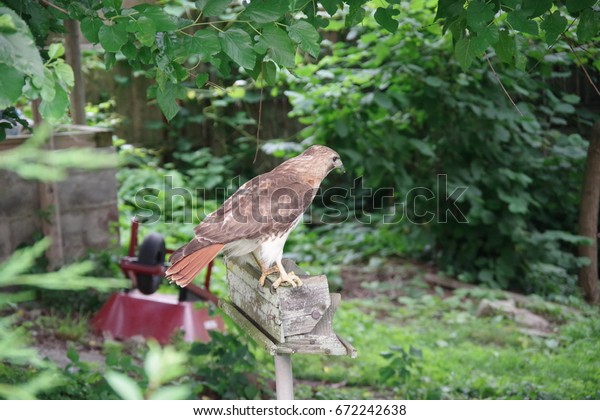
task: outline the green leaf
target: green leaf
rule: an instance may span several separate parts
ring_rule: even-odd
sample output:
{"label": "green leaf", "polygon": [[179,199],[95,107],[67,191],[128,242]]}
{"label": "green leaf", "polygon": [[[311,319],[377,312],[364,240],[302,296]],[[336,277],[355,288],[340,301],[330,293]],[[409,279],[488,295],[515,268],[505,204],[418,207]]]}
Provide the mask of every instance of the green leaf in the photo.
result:
{"label": "green leaf", "polygon": [[479,38],[481,38],[482,42],[486,44],[484,50],[491,45],[496,44],[499,40],[499,31],[497,25],[492,25],[484,28],[480,30],[477,34]]}
{"label": "green leaf", "polygon": [[345,27],[351,27],[360,24],[363,20],[365,16],[365,11],[363,5],[367,0],[347,0],[346,3],[349,4],[349,10],[345,20]]}
{"label": "green leaf", "polygon": [[191,393],[191,389],[189,385],[172,385],[159,388],[151,395],[150,400],[183,400],[188,398]]}
{"label": "green leaf", "polygon": [[0,63],[3,63],[26,75],[33,75],[39,77],[43,77],[44,66],[38,49],[35,44],[30,30],[26,23],[17,15],[12,10],[5,7],[0,7],[0,15],[9,15],[18,31],[11,33],[0,33]]}
{"label": "green leaf", "polygon": [[466,0],[438,0],[437,4],[437,8],[436,15],[434,21],[441,19],[445,19],[448,21],[453,21],[457,17],[461,16],[465,11],[463,6]]}
{"label": "green leaf", "polygon": [[111,52],[118,52],[121,48],[127,41],[128,37],[126,26],[125,24],[115,24],[109,26],[105,25],[100,29],[98,35],[100,44],[106,51]]}
{"label": "green leaf", "polygon": [[566,0],[566,4],[567,10],[571,13],[575,13],[587,8],[592,8],[590,7],[594,6],[597,1],[598,0]]}
{"label": "green leaf", "polygon": [[251,49],[252,43],[250,36],[244,31],[238,28],[231,28],[224,32],[219,32],[219,37],[222,49],[232,60],[245,69],[251,69],[254,67],[256,59],[256,55],[252,48]]}
{"label": "green leaf", "polygon": [[301,48],[315,58],[319,57],[320,49],[320,35],[314,26],[304,20],[298,20],[288,27],[288,35],[293,41],[300,45]]}
{"label": "green leaf", "polygon": [[75,363],[79,362],[80,358],[80,357],[75,348],[71,343],[68,347],[68,349],[66,355],[69,360],[74,363]]}
{"label": "green leaf", "polygon": [[66,63],[61,61],[61,62],[57,63],[54,69],[55,73],[59,80],[63,82],[67,87],[72,88],[74,85],[74,74],[72,69],[70,65]]}
{"label": "green leaf", "polygon": [[516,41],[514,37],[510,35],[507,30],[500,30],[498,43],[495,45],[495,49],[498,59],[503,62],[510,64],[514,63],[516,51]]}
{"label": "green leaf", "polygon": [[110,52],[105,52],[104,57],[104,62],[106,70],[109,70],[113,68],[116,63],[116,53]]}
{"label": "green leaf", "polygon": [[283,17],[288,10],[289,2],[284,1],[258,0],[252,0],[243,14],[245,18],[260,24],[278,21],[282,17]]}
{"label": "green leaf", "polygon": [[283,67],[292,68],[295,66],[295,49],[293,44],[286,32],[279,28],[274,24],[269,24],[263,28],[263,31],[259,43],[261,43],[265,49],[269,51],[270,55],[274,62]]}
{"label": "green leaf", "polygon": [[127,32],[133,32],[135,36],[140,42],[144,46],[149,47],[153,45],[155,40],[156,34],[156,26],[153,20],[146,16],[142,16],[137,19],[130,21],[127,25]]}
{"label": "green leaf", "polygon": [[494,18],[495,13],[493,9],[493,4],[480,0],[475,1],[471,1],[468,6],[466,13],[467,25],[472,29],[476,31],[481,29],[487,26]]}
{"label": "green leaf", "polygon": [[462,39],[465,35],[466,25],[466,18],[457,18],[449,24],[443,28],[445,34],[446,29],[450,31],[454,40]]}
{"label": "green leaf", "polygon": [[262,65],[262,71],[263,79],[268,85],[272,86],[276,85],[277,81],[277,67],[275,63],[271,61],[265,61]]}
{"label": "green leaf", "polygon": [[399,24],[398,20],[394,18],[393,9],[380,7],[375,11],[374,17],[377,23],[385,29],[392,33],[396,33]]}
{"label": "green leaf", "polygon": [[204,30],[198,30],[194,35],[192,39],[196,54],[200,54],[203,60],[207,60],[209,57],[219,53],[222,49],[219,39],[214,31]]}
{"label": "green leaf", "polygon": [[600,29],[600,17],[597,12],[591,9],[585,9],[580,13],[579,22],[577,29],[577,38],[580,43],[586,42],[597,36]]}
{"label": "green leaf", "polygon": [[547,12],[551,8],[553,3],[552,0],[523,0],[522,10],[527,14],[528,17],[533,18],[538,17]]}
{"label": "green leaf", "polygon": [[527,18],[527,13],[521,10],[517,10],[509,13],[507,20],[514,30],[521,32],[526,33],[533,35],[538,35],[538,24],[534,21]]}
{"label": "green leaf", "polygon": [[82,20],[80,25],[82,33],[83,33],[87,40],[93,44],[98,44],[99,40],[98,34],[100,29],[104,26],[101,20],[95,17],[91,18],[92,17],[87,17]]}
{"label": "green leaf", "polygon": [[461,39],[456,43],[455,48],[455,56],[463,71],[467,70],[476,56],[473,46],[471,37]]}
{"label": "green leaf", "polygon": [[195,4],[197,9],[201,11],[204,16],[208,17],[217,16],[223,13],[231,3],[231,0],[199,0],[195,2]]}
{"label": "green leaf", "polygon": [[320,2],[323,7],[327,13],[331,16],[332,16],[337,12],[338,8],[338,0],[321,0]]}
{"label": "green leaf", "polygon": [[195,80],[195,83],[198,88],[203,88],[208,80],[209,76],[207,73],[203,73],[198,75]]}
{"label": "green leaf", "polygon": [[545,33],[545,40],[548,45],[554,44],[558,38],[565,30],[567,26],[568,22],[566,18],[557,10],[545,18],[541,24],[541,28]]}
{"label": "green leaf", "polygon": [[128,41],[121,49],[121,51],[126,58],[130,60],[135,60],[138,56],[138,50],[134,44],[129,42]]}
{"label": "green leaf", "polygon": [[165,116],[168,121],[169,121],[178,113],[180,108],[177,102],[178,94],[178,86],[171,82],[167,81],[165,84],[164,89],[157,89],[156,94],[159,107]]}
{"label": "green leaf", "polygon": [[121,373],[113,371],[110,371],[105,374],[105,378],[109,385],[122,399],[127,400],[139,400],[143,399],[141,390],[135,381],[127,376]]}
{"label": "green leaf", "polygon": [[14,105],[21,95],[22,89],[24,85],[24,74],[12,67],[5,64],[0,63],[0,74],[2,75],[0,78],[0,109],[1,109]]}
{"label": "green leaf", "polygon": [[34,85],[40,89],[40,95],[43,100],[48,101],[53,101],[55,94],[55,81],[54,76],[50,69],[46,68],[45,67],[44,72],[42,77],[34,76],[33,81]]}
{"label": "green leaf", "polygon": [[139,4],[141,5],[134,6],[133,9],[139,12],[139,17],[143,16],[151,19],[154,23],[157,32],[167,32],[176,30],[179,26],[178,21],[176,17],[165,12],[163,8],[155,5],[145,4]]}
{"label": "green leaf", "polygon": [[66,114],[69,103],[69,98],[67,92],[57,83],[54,84],[54,96],[52,100],[42,100],[39,107],[41,116],[51,122],[57,121],[63,118]]}
{"label": "green leaf", "polygon": [[105,8],[111,8],[115,10],[120,10],[122,6],[122,0],[102,0],[102,3]]}
{"label": "green leaf", "polygon": [[7,14],[5,14],[0,16],[0,33],[13,33],[17,32],[17,28],[11,16]]}
{"label": "green leaf", "polygon": [[56,59],[64,55],[65,51],[63,44],[59,43],[54,43],[49,46],[48,53],[50,59]]}

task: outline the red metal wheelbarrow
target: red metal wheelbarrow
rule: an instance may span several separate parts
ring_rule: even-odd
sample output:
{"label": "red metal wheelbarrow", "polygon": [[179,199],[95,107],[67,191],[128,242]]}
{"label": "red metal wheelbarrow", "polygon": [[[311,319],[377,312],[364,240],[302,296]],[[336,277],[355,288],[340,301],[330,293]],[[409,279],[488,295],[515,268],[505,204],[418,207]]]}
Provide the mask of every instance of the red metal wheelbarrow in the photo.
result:
{"label": "red metal wheelbarrow", "polygon": [[128,255],[120,260],[120,266],[124,275],[132,281],[132,288],[114,294],[94,317],[91,322],[94,328],[108,333],[117,338],[127,338],[138,336],[155,339],[162,344],[167,343],[176,332],[182,330],[186,341],[210,341],[209,330],[225,331],[221,316],[210,316],[208,307],[196,308],[198,300],[216,304],[218,298],[210,292],[210,285],[212,262],[208,265],[205,276],[204,287],[191,284],[179,290],[179,295],[156,293],[165,276],[166,266],[165,261],[166,255],[174,251],[166,248],[164,238],[159,234],[154,232],[145,237],[140,245],[137,254],[139,221],[134,218],[132,222],[130,243]]}

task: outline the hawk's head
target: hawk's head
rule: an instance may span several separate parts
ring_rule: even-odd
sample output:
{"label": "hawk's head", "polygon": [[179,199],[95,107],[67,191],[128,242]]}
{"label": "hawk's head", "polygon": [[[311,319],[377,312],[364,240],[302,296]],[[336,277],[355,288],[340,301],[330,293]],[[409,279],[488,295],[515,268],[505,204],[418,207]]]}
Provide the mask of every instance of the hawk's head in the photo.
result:
{"label": "hawk's head", "polygon": [[344,167],[339,154],[329,147],[321,145],[313,145],[303,152],[299,157],[306,156],[311,163],[317,165],[321,168],[326,171],[324,175],[325,176],[332,170],[337,168],[344,172]]}

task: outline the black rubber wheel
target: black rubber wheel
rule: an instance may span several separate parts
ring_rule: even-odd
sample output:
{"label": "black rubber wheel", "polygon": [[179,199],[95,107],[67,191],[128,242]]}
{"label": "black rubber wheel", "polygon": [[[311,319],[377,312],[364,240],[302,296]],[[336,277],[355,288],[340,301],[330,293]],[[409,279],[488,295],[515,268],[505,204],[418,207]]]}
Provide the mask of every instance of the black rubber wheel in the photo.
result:
{"label": "black rubber wheel", "polygon": [[[151,233],[144,239],[139,248],[138,257],[138,263],[144,265],[155,266],[164,264],[165,260],[166,250],[165,242],[163,236],[157,233]],[[137,288],[144,294],[149,295],[155,292],[159,287],[163,277],[159,275],[137,274]]]}

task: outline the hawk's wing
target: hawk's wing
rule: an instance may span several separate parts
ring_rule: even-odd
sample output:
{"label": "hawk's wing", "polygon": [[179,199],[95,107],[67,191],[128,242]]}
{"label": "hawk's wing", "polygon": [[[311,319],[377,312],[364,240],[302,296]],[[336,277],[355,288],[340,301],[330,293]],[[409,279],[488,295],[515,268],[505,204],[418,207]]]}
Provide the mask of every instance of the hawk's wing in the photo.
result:
{"label": "hawk's wing", "polygon": [[195,228],[195,238],[188,244],[174,252],[171,258],[173,264],[195,252],[208,247],[214,252],[213,258],[225,244],[244,239],[257,239],[286,232],[292,228],[308,207],[314,198],[317,189],[305,182],[294,172],[273,171],[258,176],[242,185],[219,209],[206,217],[201,224]]}

